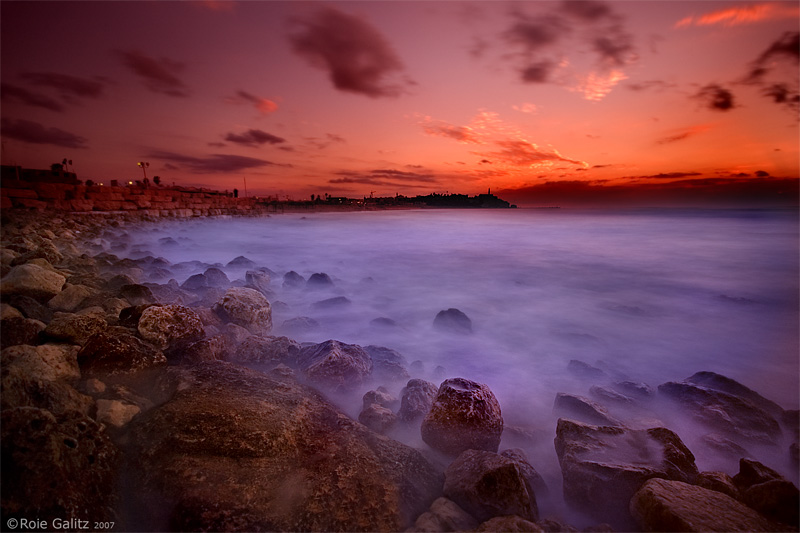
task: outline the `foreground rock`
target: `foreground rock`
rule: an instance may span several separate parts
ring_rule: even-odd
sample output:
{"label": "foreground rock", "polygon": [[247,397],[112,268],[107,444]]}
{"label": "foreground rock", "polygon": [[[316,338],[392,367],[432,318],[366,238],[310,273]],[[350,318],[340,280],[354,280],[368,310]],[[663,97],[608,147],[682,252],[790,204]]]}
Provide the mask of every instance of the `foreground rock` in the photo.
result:
{"label": "foreground rock", "polygon": [[346,344],[335,340],[329,340],[322,343],[303,348],[298,355],[297,361],[299,369],[313,382],[337,389],[347,389],[355,387],[365,381],[372,371],[372,362],[370,357],[363,348],[357,345]]}
{"label": "foreground rock", "polygon": [[678,531],[695,532],[714,531],[725,532],[740,531],[745,532],[778,531],[782,529],[755,511],[725,494],[678,481],[661,479],[650,479],[636,492],[630,502],[630,511],[643,531]]}
{"label": "foreground rock", "polygon": [[629,521],[628,502],[633,494],[650,478],[662,478],[692,483],[698,474],[693,455],[676,434],[665,428],[655,428],[644,430],[636,430],[605,426],[595,426],[565,419],[558,419],[555,446],[562,472],[564,497],[567,502],[602,521],[626,525]]}
{"label": "foreground rock", "polygon": [[534,490],[523,475],[514,460],[491,452],[475,450],[466,450],[446,470],[445,475],[444,494],[481,522],[494,517],[509,515],[517,515],[528,520],[534,521],[538,519],[538,510]]}
{"label": "foreground rock", "polygon": [[254,335],[266,335],[272,328],[272,312],[270,304],[264,295],[253,289],[242,287],[234,287],[227,290],[222,298],[214,307],[215,311],[226,320],[246,328]]}
{"label": "foreground rock", "polygon": [[83,372],[88,376],[111,376],[119,374],[131,374],[147,369],[166,365],[167,360],[164,355],[133,335],[123,334],[98,333],[90,337],[77,356]]}
{"label": "foreground rock", "polygon": [[455,378],[444,381],[440,386],[434,403],[422,422],[421,431],[423,440],[433,448],[451,455],[457,455],[468,449],[497,452],[503,429],[503,420],[499,403],[488,386],[462,378]]}
{"label": "foreground rock", "polygon": [[467,531],[475,529],[479,524],[470,514],[465,511],[454,502],[444,497],[439,497],[431,505],[430,509],[418,517],[411,531],[426,532],[438,532]]}
{"label": "foreground rock", "polygon": [[65,521],[72,517],[88,517],[99,522],[107,520],[117,521],[112,511],[116,498],[116,467],[119,454],[98,423],[91,419],[76,413],[56,417],[47,410],[26,407],[3,410],[0,421],[3,465],[2,472],[2,513],[5,526],[10,518],[42,519],[51,524],[56,517]]}
{"label": "foreground rock", "polygon": [[28,296],[42,302],[49,300],[61,292],[67,277],[63,275],[38,265],[26,263],[12,268],[0,281],[0,292],[6,296],[15,295],[21,295]]}
{"label": "foreground rock", "polygon": [[[181,530],[396,531],[409,527],[417,516],[427,509],[441,488],[441,479],[420,453],[397,442],[375,434],[345,416],[315,392],[285,376],[277,379],[223,362],[212,362],[181,370],[182,389],[172,400],[137,417],[126,427],[131,444],[129,462],[133,484],[129,498],[132,529]],[[152,508],[164,509],[161,523]]]}
{"label": "foreground rock", "polygon": [[743,502],[752,508],[769,518],[791,526],[796,530],[800,524],[799,509],[800,493],[795,485],[784,478],[777,472],[759,462],[743,458],[739,464],[740,471],[731,479],[741,493]]}
{"label": "foreground rock", "polygon": [[200,317],[192,309],[176,304],[163,306],[152,306],[145,309],[142,313],[138,323],[139,334],[145,339],[160,349],[165,349],[178,343],[186,343],[199,340],[206,334]]}

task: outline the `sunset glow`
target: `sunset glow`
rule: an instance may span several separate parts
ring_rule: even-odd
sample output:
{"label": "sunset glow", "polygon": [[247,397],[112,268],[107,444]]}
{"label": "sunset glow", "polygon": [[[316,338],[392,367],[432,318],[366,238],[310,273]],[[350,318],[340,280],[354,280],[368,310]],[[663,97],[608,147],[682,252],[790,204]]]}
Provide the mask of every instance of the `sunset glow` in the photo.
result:
{"label": "sunset glow", "polygon": [[81,180],[141,179],[137,161],[150,162],[148,174],[161,176],[161,183],[241,190],[246,179],[248,194],[308,199],[312,193],[354,197],[428,194],[432,192],[495,193],[519,205],[624,204],[680,205],[702,203],[796,205],[800,161],[798,35],[800,12],[796,2],[609,2],[572,0],[564,2],[2,2],[2,163],[42,169],[67,157]]}

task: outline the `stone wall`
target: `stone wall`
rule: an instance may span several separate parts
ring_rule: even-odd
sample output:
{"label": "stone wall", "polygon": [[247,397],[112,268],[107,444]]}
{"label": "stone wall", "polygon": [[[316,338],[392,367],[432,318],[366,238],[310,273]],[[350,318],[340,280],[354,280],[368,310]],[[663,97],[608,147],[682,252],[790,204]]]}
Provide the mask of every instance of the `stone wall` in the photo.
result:
{"label": "stone wall", "polygon": [[0,188],[0,208],[5,209],[15,208],[77,212],[106,211],[136,212],[143,215],[180,217],[247,214],[255,215],[275,212],[278,208],[264,199],[250,198],[235,198],[221,191],[175,187],[163,187],[79,185],[55,183],[41,183],[4,179]]}

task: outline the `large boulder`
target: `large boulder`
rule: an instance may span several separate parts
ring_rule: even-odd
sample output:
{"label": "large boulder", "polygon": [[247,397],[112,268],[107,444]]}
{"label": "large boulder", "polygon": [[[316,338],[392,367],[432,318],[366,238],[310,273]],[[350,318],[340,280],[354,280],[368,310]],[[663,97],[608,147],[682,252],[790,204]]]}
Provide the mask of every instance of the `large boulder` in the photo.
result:
{"label": "large boulder", "polygon": [[628,501],[647,479],[656,477],[687,482],[693,482],[698,474],[693,455],[676,434],[665,428],[640,429],[636,430],[609,426],[595,426],[566,419],[558,419],[555,446],[562,472],[564,498],[568,503],[602,521],[629,526]]}
{"label": "large boulder", "polygon": [[576,419],[590,424],[603,425],[621,426],[622,424],[608,413],[605,407],[584,397],[576,395],[564,393],[557,393],[553,407],[553,412],[557,415]]}
{"label": "large boulder", "polygon": [[450,455],[457,455],[469,449],[497,452],[503,429],[503,419],[499,403],[488,386],[463,378],[453,378],[445,381],[440,385],[436,398],[431,408],[423,420],[421,430],[423,440],[433,448]]}
{"label": "large boulder", "polygon": [[60,293],[67,278],[58,272],[33,264],[27,263],[13,267],[0,281],[0,293],[6,296],[17,295],[28,296],[42,302],[49,300]]}
{"label": "large boulder", "polygon": [[111,376],[121,374],[132,374],[147,369],[163,366],[167,363],[166,357],[160,352],[133,335],[121,333],[99,333],[91,336],[78,354],[77,358],[82,370],[86,376]]}
{"label": "large boulder", "polygon": [[373,373],[376,378],[392,381],[408,380],[410,376],[407,370],[407,362],[404,356],[395,350],[381,346],[369,345],[364,348],[373,360]]}
{"label": "large boulder", "polygon": [[138,333],[146,340],[162,350],[178,343],[187,343],[199,340],[205,336],[205,331],[201,319],[192,309],[176,304],[148,307],[143,311],[138,323]]}
{"label": "large boulder", "polygon": [[679,531],[694,532],[717,531],[721,532],[740,531],[754,532],[765,531],[778,531],[782,529],[745,505],[725,494],[675,480],[655,478],[647,481],[634,495],[630,501],[630,512],[643,531]]}
{"label": "large boulder", "polygon": [[364,349],[357,345],[346,344],[335,340],[329,340],[322,343],[305,347],[300,352],[297,360],[298,368],[313,382],[338,389],[347,389],[356,387],[365,381],[370,375],[372,371],[372,360]]}
{"label": "large boulder", "polygon": [[80,307],[81,303],[94,293],[90,288],[83,285],[76,285],[66,284],[63,290],[50,299],[47,304],[51,308],[60,311],[73,312]]}
{"label": "large boulder", "polygon": [[469,531],[474,529],[478,526],[478,522],[470,514],[465,511],[454,502],[444,497],[439,497],[431,505],[430,509],[418,517],[413,528],[409,531],[428,532],[438,532]]}
{"label": "large boulder", "polygon": [[272,328],[272,312],[270,304],[264,295],[253,289],[241,287],[234,287],[227,290],[221,300],[217,302],[214,308],[217,313],[226,320],[246,328],[255,335],[266,335]]}
{"label": "large boulder", "polygon": [[453,501],[481,522],[497,516],[516,515],[534,521],[538,519],[538,509],[533,489],[525,478],[514,460],[491,452],[471,449],[463,452],[445,471],[444,495]]}
{"label": "large boulder", "polygon": [[433,325],[437,329],[453,333],[464,334],[472,333],[472,323],[468,316],[458,309],[454,308],[440,311],[434,319]]}
{"label": "large boulder", "polygon": [[52,524],[53,519],[61,519],[65,522],[72,517],[99,521],[117,521],[113,511],[116,499],[118,452],[105,433],[101,425],[90,418],[76,413],[68,414],[57,417],[47,410],[29,407],[20,407],[1,411],[0,424],[3,467],[1,471],[2,511],[5,526],[11,518],[42,519]]}
{"label": "large boulder", "polygon": [[758,461],[742,458],[739,464],[740,471],[731,479],[741,493],[743,503],[772,519],[790,525],[796,530],[800,522],[798,502],[800,498],[800,494],[797,487],[777,472]]}
{"label": "large boulder", "polygon": [[13,369],[19,373],[50,381],[63,379],[68,380],[78,379],[81,375],[76,355],[78,350],[72,346],[52,344],[47,344],[38,346],[20,345],[11,347],[3,350],[0,354],[1,365],[4,372]]}
{"label": "large boulder", "polygon": [[[372,432],[349,418],[315,392],[287,376],[278,378],[223,362],[209,362],[182,369],[181,389],[171,400],[134,418],[126,427],[126,436],[130,441],[130,493],[126,495],[131,515],[129,527],[136,530],[343,531],[398,531],[410,526],[418,515],[426,510],[441,489],[441,478],[418,451]],[[164,515],[151,512],[156,503]]]}
{"label": "large boulder", "polygon": [[435,384],[421,379],[414,378],[408,381],[401,393],[401,405],[398,413],[398,417],[405,422],[410,422],[425,417],[429,411],[435,400],[438,390]]}
{"label": "large boulder", "polygon": [[54,340],[72,343],[82,345],[93,335],[106,329],[108,325],[105,319],[97,316],[66,313],[62,313],[56,315],[47,326],[44,331],[44,335]]}
{"label": "large boulder", "polygon": [[723,375],[708,371],[703,371],[695,373],[684,381],[691,383],[707,388],[727,393],[744,399],[749,401],[754,405],[767,412],[779,419],[785,413],[784,409],[774,402],[765,398],[757,392],[734,380]]}
{"label": "large boulder", "polygon": [[668,398],[674,402],[691,418],[709,427],[740,439],[745,439],[761,443],[772,444],[780,440],[781,432],[779,423],[773,416],[744,397],[687,382],[667,382],[658,387],[659,394]]}
{"label": "large boulder", "polygon": [[39,344],[40,334],[46,327],[44,323],[38,320],[25,318],[21,316],[13,316],[0,320],[0,349],[4,349],[11,346],[22,345],[34,345]]}
{"label": "large boulder", "polygon": [[284,336],[265,336],[249,335],[233,350],[228,355],[227,360],[242,363],[281,363],[293,366],[296,362],[300,351],[300,345],[295,341]]}

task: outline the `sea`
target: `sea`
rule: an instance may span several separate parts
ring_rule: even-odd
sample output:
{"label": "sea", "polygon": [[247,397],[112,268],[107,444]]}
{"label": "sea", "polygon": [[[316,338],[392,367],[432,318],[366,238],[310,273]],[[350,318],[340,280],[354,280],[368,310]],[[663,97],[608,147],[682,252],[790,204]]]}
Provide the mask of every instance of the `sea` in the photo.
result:
{"label": "sea", "polygon": [[[555,480],[559,473],[551,443],[556,428],[552,402],[559,391],[588,397],[590,386],[616,380],[642,382],[655,389],[664,382],[684,380],[698,371],[712,371],[734,379],[787,409],[798,409],[800,388],[799,213],[794,209],[425,209],[421,210],[284,214],[259,218],[208,218],[166,223],[144,231],[131,231],[130,257],[159,256],[182,267],[172,269],[178,282],[212,264],[222,267],[232,280],[244,278],[244,269],[225,265],[240,255],[271,271],[274,335],[286,335],[300,342],[321,342],[331,338],[349,344],[386,346],[400,352],[414,369],[411,375],[439,383],[448,377],[462,377],[487,384],[497,396],[507,425],[539,428],[545,433],[542,458],[531,463]],[[455,307],[471,320],[472,333],[460,334],[434,328],[436,313]],[[307,279],[314,273],[327,273],[334,285],[320,290],[283,287],[283,274],[293,270]],[[667,409],[654,413],[649,425],[670,424],[689,445],[700,437],[698,428],[665,418]],[[724,468],[733,476],[737,467],[701,451],[696,453],[701,469]],[[788,440],[778,452],[764,452],[760,457],[781,456],[771,466],[798,478],[787,458]],[[587,380],[571,360],[599,369],[601,377]],[[312,317],[318,327],[296,329],[297,317]],[[346,412],[356,417],[361,403],[339,400]],[[338,296],[347,298],[330,305],[318,303]],[[406,435],[405,441],[420,446],[420,440]]]}

